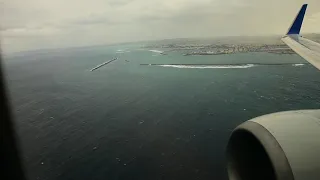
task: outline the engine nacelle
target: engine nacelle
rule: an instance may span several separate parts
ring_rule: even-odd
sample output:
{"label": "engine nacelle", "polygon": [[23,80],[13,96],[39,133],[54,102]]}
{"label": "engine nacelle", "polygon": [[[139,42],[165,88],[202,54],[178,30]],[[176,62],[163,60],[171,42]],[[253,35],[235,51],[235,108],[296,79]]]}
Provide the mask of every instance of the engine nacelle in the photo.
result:
{"label": "engine nacelle", "polygon": [[320,110],[301,110],[297,111],[290,111],[282,112],[261,116],[250,120],[240,125],[233,131],[227,146],[227,167],[230,180],[320,180]]}

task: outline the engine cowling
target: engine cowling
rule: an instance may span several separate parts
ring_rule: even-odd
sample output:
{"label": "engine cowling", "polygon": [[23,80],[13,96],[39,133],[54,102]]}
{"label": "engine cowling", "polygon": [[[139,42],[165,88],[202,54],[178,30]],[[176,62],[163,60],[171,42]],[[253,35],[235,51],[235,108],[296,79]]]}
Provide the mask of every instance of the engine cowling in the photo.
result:
{"label": "engine cowling", "polygon": [[227,169],[230,180],[320,180],[320,110],[300,110],[298,111],[290,111],[275,113],[258,117],[245,122],[237,127],[232,133],[227,146]]}

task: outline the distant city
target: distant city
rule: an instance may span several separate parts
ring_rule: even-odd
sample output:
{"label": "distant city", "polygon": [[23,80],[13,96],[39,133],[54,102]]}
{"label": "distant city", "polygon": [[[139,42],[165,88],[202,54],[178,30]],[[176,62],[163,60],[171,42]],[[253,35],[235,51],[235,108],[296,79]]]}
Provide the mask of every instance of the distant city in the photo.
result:
{"label": "distant city", "polygon": [[148,48],[156,48],[167,49],[167,51],[184,51],[183,55],[187,56],[192,55],[211,55],[232,54],[236,53],[257,52],[264,52],[280,54],[294,54],[294,52],[284,44],[275,44],[271,45],[265,44],[261,45],[249,44],[231,44],[213,45],[215,44],[209,45],[184,45],[174,44],[176,45],[169,44],[171,45],[153,46],[148,46]]}
{"label": "distant city", "polygon": [[[282,43],[279,36],[270,36],[266,37],[229,37],[206,39],[176,39],[164,40],[148,44],[144,46],[144,48],[157,49],[161,49],[167,52],[181,52],[184,56],[197,55],[212,55],[233,54],[237,53],[258,52],[262,52],[278,54],[296,54],[288,46]],[[304,36],[313,40],[320,43],[320,34],[308,34]]]}

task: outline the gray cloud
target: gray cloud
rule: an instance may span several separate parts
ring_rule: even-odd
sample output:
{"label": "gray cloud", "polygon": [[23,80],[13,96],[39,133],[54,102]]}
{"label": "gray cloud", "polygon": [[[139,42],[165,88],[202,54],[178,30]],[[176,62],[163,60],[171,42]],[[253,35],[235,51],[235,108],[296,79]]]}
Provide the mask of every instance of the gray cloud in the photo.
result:
{"label": "gray cloud", "polygon": [[115,7],[116,6],[122,6],[134,1],[135,0],[109,0],[107,3],[111,6]]}
{"label": "gray cloud", "polygon": [[101,15],[97,16],[93,15],[92,16],[88,16],[80,19],[76,19],[72,21],[72,20],[67,24],[72,25],[76,25],[74,24],[81,25],[86,25],[103,24],[109,25],[114,24],[118,24],[123,22],[115,21],[114,21],[108,17],[106,17]]}
{"label": "gray cloud", "polygon": [[[3,49],[8,52],[42,48],[52,48],[85,45],[104,44],[120,42],[145,40],[180,37],[208,37],[234,35],[253,35],[284,34],[298,10],[305,0],[284,0],[280,2],[276,0],[196,0],[86,0],[82,1],[74,0],[52,0],[5,0],[1,5],[0,14],[2,45]],[[309,0],[309,7],[302,32],[320,32],[320,0]]]}

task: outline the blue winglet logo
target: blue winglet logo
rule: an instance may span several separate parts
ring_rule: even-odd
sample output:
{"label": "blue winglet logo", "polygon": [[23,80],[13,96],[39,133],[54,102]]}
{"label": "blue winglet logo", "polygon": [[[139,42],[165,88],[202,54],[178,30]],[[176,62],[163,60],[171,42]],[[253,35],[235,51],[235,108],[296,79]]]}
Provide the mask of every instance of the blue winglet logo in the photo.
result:
{"label": "blue winglet logo", "polygon": [[292,34],[300,34],[301,27],[303,22],[304,16],[307,8],[307,4],[304,4],[301,8],[298,14],[292,24],[287,34],[289,35]]}

